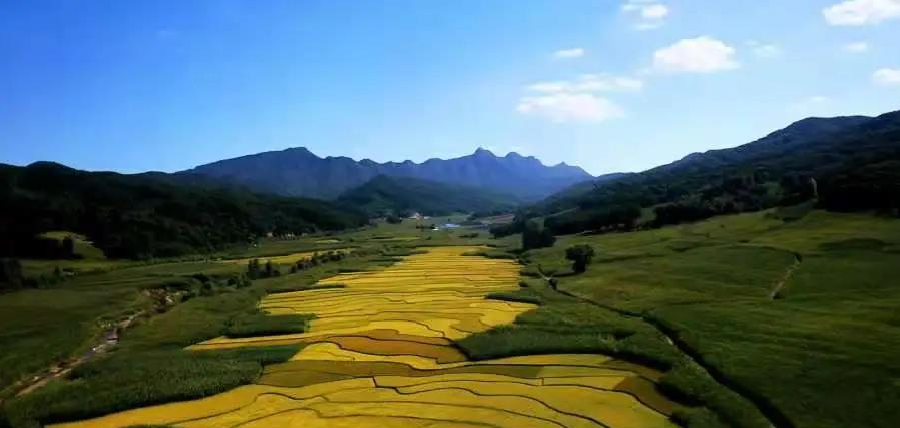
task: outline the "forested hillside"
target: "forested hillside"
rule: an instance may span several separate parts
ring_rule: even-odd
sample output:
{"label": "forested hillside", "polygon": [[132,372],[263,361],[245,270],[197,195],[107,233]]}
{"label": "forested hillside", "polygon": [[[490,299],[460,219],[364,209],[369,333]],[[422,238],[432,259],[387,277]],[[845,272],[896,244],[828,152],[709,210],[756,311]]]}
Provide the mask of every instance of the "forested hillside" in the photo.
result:
{"label": "forested hillside", "polygon": [[734,148],[692,154],[676,162],[636,174],[632,174],[552,197],[528,210],[524,216],[547,216],[546,225],[557,233],[570,233],[589,230],[631,229],[639,222],[656,226],[697,220],[720,214],[754,211],[778,205],[788,205],[813,199],[823,208],[840,211],[876,210],[896,214],[900,203],[900,112],[892,112],[873,118],[857,116],[849,117],[805,119],[751,143]]}
{"label": "forested hillside", "polygon": [[482,212],[510,210],[517,206],[518,200],[512,196],[472,187],[453,185],[411,178],[387,177],[389,176],[378,176],[366,183],[343,194],[336,202],[363,210],[373,216],[390,215],[400,215],[410,212],[418,212],[425,215],[442,215],[458,212]]}
{"label": "forested hillside", "polygon": [[364,225],[367,220],[363,214],[320,201],[258,194],[243,190],[191,185],[178,186],[144,175],[127,175],[105,172],[84,172],[46,161],[23,167],[0,165],[0,255],[31,257],[65,257],[56,240],[37,239],[39,233],[54,230],[66,230],[85,235],[109,257],[144,258],[208,252],[238,243],[245,243],[257,236],[271,232],[276,234],[309,232],[317,230],[335,230]]}

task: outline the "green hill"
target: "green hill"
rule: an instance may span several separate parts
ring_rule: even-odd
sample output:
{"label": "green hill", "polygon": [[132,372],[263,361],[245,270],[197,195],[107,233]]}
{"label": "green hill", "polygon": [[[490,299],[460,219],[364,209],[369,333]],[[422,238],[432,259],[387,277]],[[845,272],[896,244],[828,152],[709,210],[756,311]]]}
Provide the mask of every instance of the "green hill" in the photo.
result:
{"label": "green hill", "polygon": [[418,212],[425,215],[443,215],[455,212],[483,212],[512,209],[517,205],[518,201],[515,197],[478,188],[454,185],[405,177],[390,177],[381,175],[343,194],[336,202],[362,210],[373,216]]}
{"label": "green hill", "polygon": [[128,175],[106,172],[84,172],[46,161],[23,167],[0,164],[0,204],[4,207],[0,214],[0,256],[71,257],[71,251],[67,251],[54,239],[41,239],[38,235],[47,231],[64,230],[84,235],[109,257],[136,258],[156,257],[209,252],[239,243],[270,232],[277,234],[310,232],[318,230],[337,230],[366,224],[365,215],[323,201],[258,194],[235,188],[192,185],[177,186],[145,175]]}
{"label": "green hill", "polygon": [[655,226],[700,220],[714,215],[752,211],[816,199],[820,207],[836,211],[878,210],[896,214],[900,204],[900,112],[892,112],[873,118],[861,116],[805,119],[751,143],[733,148],[692,154],[678,161],[640,173],[575,187],[531,207],[525,216],[548,216],[546,225],[558,233],[570,233],[588,230],[632,229],[640,220]]}

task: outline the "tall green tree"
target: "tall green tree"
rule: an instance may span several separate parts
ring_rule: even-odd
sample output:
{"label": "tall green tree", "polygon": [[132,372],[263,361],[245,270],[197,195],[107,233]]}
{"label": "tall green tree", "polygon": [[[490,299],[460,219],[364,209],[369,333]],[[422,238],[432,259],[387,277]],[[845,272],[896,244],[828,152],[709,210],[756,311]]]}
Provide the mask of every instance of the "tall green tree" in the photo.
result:
{"label": "tall green tree", "polygon": [[573,262],[573,270],[577,273],[581,273],[585,272],[595,253],[594,249],[590,245],[584,244],[578,244],[570,247],[566,249],[565,258]]}

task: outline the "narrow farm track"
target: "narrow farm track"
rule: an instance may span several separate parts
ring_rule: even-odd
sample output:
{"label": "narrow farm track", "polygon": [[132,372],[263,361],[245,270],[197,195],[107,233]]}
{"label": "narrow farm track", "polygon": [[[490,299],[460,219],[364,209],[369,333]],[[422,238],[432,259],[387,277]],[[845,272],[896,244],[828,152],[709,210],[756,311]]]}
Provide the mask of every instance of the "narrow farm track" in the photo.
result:
{"label": "narrow farm track", "polygon": [[802,256],[798,253],[793,253],[795,260],[788,268],[783,276],[775,285],[769,295],[770,300],[772,300],[783,297],[783,290],[794,274],[801,266],[802,260]]}
{"label": "narrow farm track", "polygon": [[269,295],[259,305],[271,314],[316,313],[307,333],[264,337],[211,339],[189,348],[211,350],[264,345],[305,344],[304,348],[285,363],[268,366],[256,383],[202,399],[131,410],[83,421],[55,425],[62,428],[103,428],[136,425],[172,425],[189,428],[326,427],[488,427],[505,428],[542,427],[674,428],[668,417],[678,406],[659,394],[654,386],[662,374],[654,370],[601,355],[538,355],[469,362],[453,342],[497,326],[511,324],[518,315],[535,307],[530,304],[484,299],[488,293],[518,289],[518,265],[512,261],[463,256],[474,247],[440,247],[409,257],[381,271],[342,274],[325,280],[320,284],[345,284],[346,288],[321,289]]}

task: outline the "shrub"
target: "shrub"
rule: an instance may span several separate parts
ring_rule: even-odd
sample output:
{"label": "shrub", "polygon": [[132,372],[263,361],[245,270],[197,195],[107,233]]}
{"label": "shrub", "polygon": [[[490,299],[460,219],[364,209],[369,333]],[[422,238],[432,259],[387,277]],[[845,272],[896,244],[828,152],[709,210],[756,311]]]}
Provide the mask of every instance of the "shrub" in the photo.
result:
{"label": "shrub", "polygon": [[585,244],[579,244],[567,248],[565,254],[565,258],[573,262],[573,270],[577,273],[585,272],[587,267],[595,253],[592,246]]}

